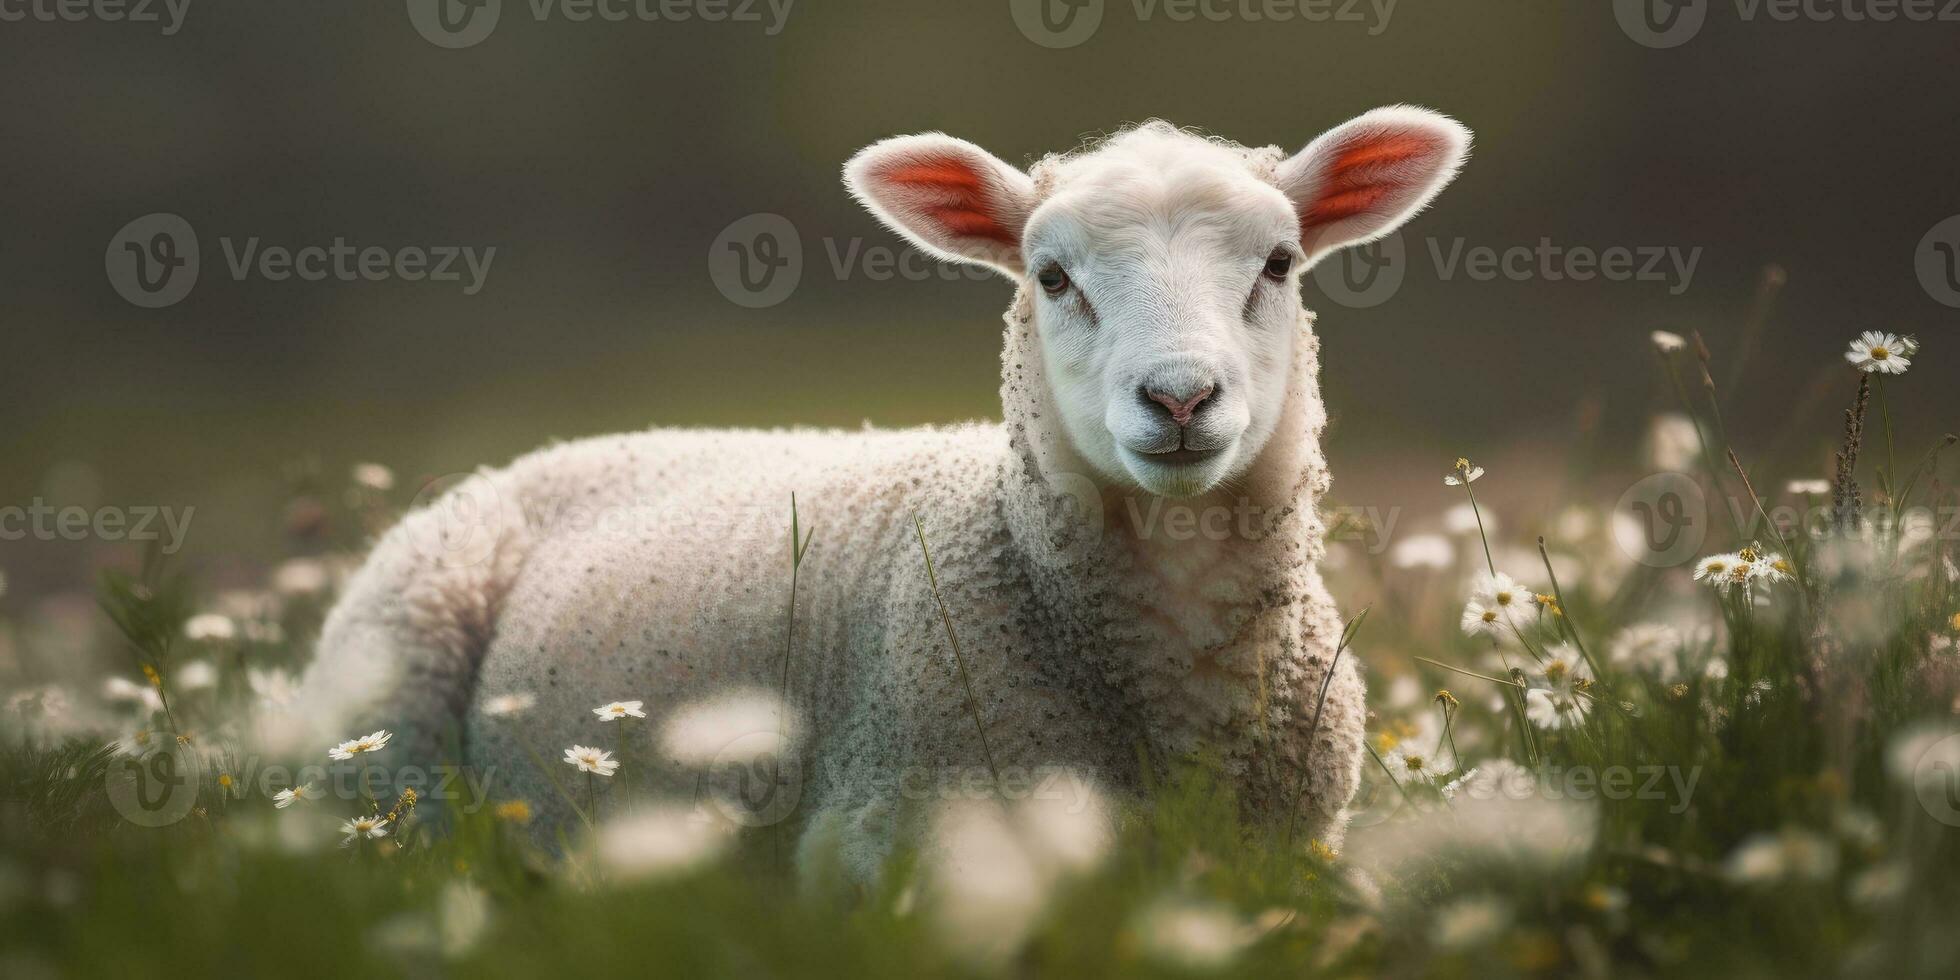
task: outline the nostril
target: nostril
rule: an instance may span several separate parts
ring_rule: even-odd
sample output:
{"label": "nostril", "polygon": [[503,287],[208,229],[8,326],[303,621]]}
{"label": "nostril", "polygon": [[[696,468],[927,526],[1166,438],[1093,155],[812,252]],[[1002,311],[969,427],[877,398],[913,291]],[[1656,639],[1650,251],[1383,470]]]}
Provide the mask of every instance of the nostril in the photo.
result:
{"label": "nostril", "polygon": [[1200,405],[1215,393],[1215,385],[1205,385],[1196,391],[1184,396],[1146,388],[1143,393],[1148,400],[1162,406],[1169,414],[1173,422],[1181,427],[1189,425]]}

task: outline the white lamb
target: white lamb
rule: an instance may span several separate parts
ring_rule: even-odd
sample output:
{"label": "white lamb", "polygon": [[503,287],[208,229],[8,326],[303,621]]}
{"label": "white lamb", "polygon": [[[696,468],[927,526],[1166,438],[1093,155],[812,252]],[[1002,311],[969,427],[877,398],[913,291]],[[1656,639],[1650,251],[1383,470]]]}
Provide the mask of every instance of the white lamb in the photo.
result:
{"label": "white lamb", "polygon": [[[784,675],[791,492],[816,535],[801,569],[788,675],[804,841],[838,846],[851,873],[867,879],[916,822],[907,816],[950,793],[1041,784],[1045,773],[1073,771],[1115,791],[1139,787],[1144,768],[1203,749],[1223,761],[1248,805],[1272,814],[1297,804],[1305,832],[1338,847],[1359,775],[1365,692],[1351,655],[1330,668],[1342,622],[1315,566],[1324,551],[1317,502],[1326,489],[1316,336],[1298,293],[1301,273],[1334,250],[1385,236],[1429,202],[1464,161],[1471,135],[1459,123],[1420,108],[1384,107],[1339,126],[1290,157],[1147,123],[1021,172],[972,144],[937,133],[887,139],[858,153],[844,171],[850,190],[887,225],[936,257],[989,266],[1017,282],[1002,355],[1002,422],[894,431],[653,431],[553,446],[472,478],[385,535],[330,617],[302,696],[327,731],[397,730],[386,764],[433,763],[459,743],[463,763],[495,772],[494,795],[530,799],[552,828],[571,816],[548,780],[586,786],[557,756],[574,742],[616,750],[634,788],[694,792],[700,744],[675,758],[645,730],[706,699],[776,690]],[[914,529],[922,521],[940,591],[965,657],[956,661]],[[612,699],[645,700],[647,721],[601,722],[590,709]],[[741,736],[774,739],[772,711],[729,737],[728,757],[747,758]],[[529,711],[512,711],[511,693],[536,696]]]}

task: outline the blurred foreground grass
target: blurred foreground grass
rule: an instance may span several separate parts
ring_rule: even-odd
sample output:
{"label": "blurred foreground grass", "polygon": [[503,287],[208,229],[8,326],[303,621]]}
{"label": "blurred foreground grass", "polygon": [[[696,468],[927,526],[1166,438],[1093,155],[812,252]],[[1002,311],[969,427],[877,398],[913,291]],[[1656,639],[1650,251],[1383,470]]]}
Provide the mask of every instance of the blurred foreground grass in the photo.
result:
{"label": "blurred foreground grass", "polygon": [[[266,588],[207,595],[159,565],[103,580],[98,653],[130,665],[93,689],[28,676],[9,678],[0,777],[0,973],[6,976],[361,975],[527,976],[587,971],[686,976],[1181,975],[1955,975],[1960,963],[1960,657],[1960,582],[1939,450],[1894,462],[1884,377],[1846,375],[1858,385],[1844,471],[1822,487],[1731,467],[1717,418],[1683,395],[1692,450],[1672,467],[1731,509],[1693,564],[1642,564],[1622,514],[1578,501],[1503,534],[1487,504],[1505,494],[1505,475],[1462,463],[1451,473],[1480,500],[1375,547],[1337,523],[1330,574],[1351,610],[1370,609],[1356,640],[1376,711],[1354,829],[1341,854],[1247,818],[1206,759],[1169,760],[1146,798],[1097,801],[1110,822],[1005,820],[986,803],[937,848],[900,858],[876,890],[800,885],[786,865],[790,825],[742,830],[718,820],[712,799],[668,801],[663,809],[602,814],[596,836],[572,835],[560,856],[533,843],[530,800],[364,802],[331,794],[278,806],[271,793],[304,783],[270,777],[253,744],[261,724],[293,708],[292,679],[361,540],[393,520],[400,498],[387,471],[362,467],[351,481],[303,480],[285,514],[305,552],[275,569]],[[181,777],[195,791],[181,810],[129,804],[130,767]],[[343,820],[393,811],[382,836],[343,843]],[[22,664],[34,663],[35,624],[8,624]],[[1668,370],[1694,365],[1662,340]]]}

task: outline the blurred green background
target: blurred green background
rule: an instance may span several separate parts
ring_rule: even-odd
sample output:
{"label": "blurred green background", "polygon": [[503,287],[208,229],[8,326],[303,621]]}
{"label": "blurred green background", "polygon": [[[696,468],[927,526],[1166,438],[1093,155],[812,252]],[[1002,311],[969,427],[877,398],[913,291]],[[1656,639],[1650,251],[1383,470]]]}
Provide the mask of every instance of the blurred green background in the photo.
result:
{"label": "blurred green background", "polygon": [[[1704,332],[1726,385],[1766,265],[1789,277],[1724,406],[1735,441],[1821,477],[1851,374],[1815,375],[1862,328],[1917,332],[1931,351],[1949,344],[1954,316],[1915,277],[1914,252],[1932,225],[1960,210],[1952,56],[1960,24],[1743,21],[1732,3],[1710,3],[1699,35],[1670,50],[1635,43],[1606,3],[1397,2],[1385,24],[1364,4],[1361,22],[1180,21],[1112,0],[1092,38],[1060,51],[1031,42],[1007,2],[800,1],[772,37],[763,23],[537,21],[529,2],[506,0],[499,25],[480,45],[448,51],[419,36],[401,3],[193,3],[175,35],[133,23],[1,23],[0,286],[0,504],[196,506],[190,562],[276,544],[286,464],[310,455],[329,471],[376,459],[410,480],[507,460],[548,440],[656,425],[915,424],[997,414],[998,314],[1011,292],[1002,281],[834,275],[824,244],[898,247],[840,188],[838,167],[858,147],[887,135],[938,128],[1020,163],[1153,115],[1250,143],[1293,147],[1376,104],[1413,101],[1451,112],[1478,133],[1464,176],[1405,233],[1413,266],[1389,302],[1352,310],[1307,289],[1323,335],[1337,495],[1370,506],[1440,507],[1440,473],[1457,454],[1516,462],[1513,475],[1554,474],[1632,445],[1667,394],[1647,345],[1651,329]],[[232,281],[218,239],[274,244],[461,245],[498,250],[482,291],[426,282]],[[1675,296],[1664,282],[1445,281],[1427,255],[1438,245],[1701,248],[1693,280]],[[103,251],[124,223],[153,211],[183,215],[201,236],[204,272],[186,300],[156,311],[127,304],[106,281]],[[725,300],[708,273],[708,251],[723,227],[752,212],[778,212],[796,225],[806,253],[801,284],[784,303],[752,310]],[[85,583],[91,566],[126,546],[0,541],[12,601]],[[1960,406],[1960,389],[1921,374],[1900,446],[1921,447]]]}

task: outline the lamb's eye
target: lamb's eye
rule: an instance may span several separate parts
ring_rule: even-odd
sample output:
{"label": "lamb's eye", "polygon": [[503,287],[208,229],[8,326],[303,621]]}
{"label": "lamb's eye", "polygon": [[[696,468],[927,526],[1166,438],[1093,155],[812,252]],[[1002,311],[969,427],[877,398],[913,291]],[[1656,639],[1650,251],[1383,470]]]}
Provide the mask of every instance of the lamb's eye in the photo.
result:
{"label": "lamb's eye", "polygon": [[1264,269],[1264,274],[1273,280],[1280,281],[1285,280],[1289,273],[1293,262],[1293,256],[1291,252],[1284,249],[1276,249],[1267,259]]}
{"label": "lamb's eye", "polygon": [[1037,281],[1045,292],[1051,296],[1058,296],[1070,286],[1070,280],[1066,273],[1057,265],[1052,264],[1043,268],[1037,275]]}

